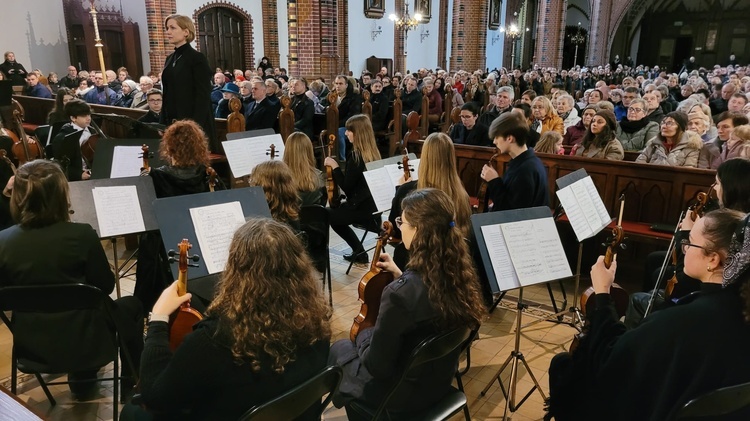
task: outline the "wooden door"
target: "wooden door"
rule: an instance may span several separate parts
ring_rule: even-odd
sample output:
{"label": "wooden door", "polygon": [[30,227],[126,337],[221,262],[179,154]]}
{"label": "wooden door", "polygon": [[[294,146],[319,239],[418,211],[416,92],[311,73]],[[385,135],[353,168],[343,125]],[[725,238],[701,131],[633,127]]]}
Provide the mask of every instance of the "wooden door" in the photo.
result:
{"label": "wooden door", "polygon": [[229,9],[218,7],[209,9],[199,15],[198,20],[199,25],[198,40],[200,51],[206,55],[210,68],[219,67],[225,70],[241,69],[245,70],[244,52],[242,43],[244,38],[243,28],[244,22],[243,18]]}

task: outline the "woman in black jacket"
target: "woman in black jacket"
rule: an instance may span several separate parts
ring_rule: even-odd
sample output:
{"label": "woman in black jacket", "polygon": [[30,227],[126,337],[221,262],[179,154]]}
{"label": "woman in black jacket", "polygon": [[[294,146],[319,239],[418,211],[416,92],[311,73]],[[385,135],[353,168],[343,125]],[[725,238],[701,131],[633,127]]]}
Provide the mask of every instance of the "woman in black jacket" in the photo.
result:
{"label": "woman in black jacket", "polygon": [[192,19],[183,15],[170,15],[165,20],[165,25],[167,40],[175,46],[174,54],[167,56],[162,74],[163,96],[162,123],[168,125],[177,120],[190,119],[196,121],[202,128],[209,140],[209,147],[211,151],[219,151],[219,145],[216,137],[210,96],[212,88],[212,81],[213,73],[204,55],[196,51],[190,44],[195,39],[196,31]]}

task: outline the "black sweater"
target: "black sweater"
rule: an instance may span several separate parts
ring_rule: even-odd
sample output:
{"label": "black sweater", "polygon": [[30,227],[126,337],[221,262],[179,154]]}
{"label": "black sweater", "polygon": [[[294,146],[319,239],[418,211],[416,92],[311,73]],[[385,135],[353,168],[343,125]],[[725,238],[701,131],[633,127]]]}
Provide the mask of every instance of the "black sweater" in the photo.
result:
{"label": "black sweater", "polygon": [[334,169],[332,174],[337,185],[343,190],[346,195],[348,205],[356,209],[365,209],[373,212],[377,209],[372,197],[370,191],[363,174],[366,170],[366,166],[363,159],[355,159],[355,154],[352,152],[348,154],[346,165],[346,172],[344,173],[340,167]]}
{"label": "black sweater", "polygon": [[512,210],[540,206],[549,206],[549,200],[548,181],[546,171],[541,161],[534,153],[531,148],[510,160],[503,176],[489,182],[487,189],[489,198],[494,202],[492,211]]}

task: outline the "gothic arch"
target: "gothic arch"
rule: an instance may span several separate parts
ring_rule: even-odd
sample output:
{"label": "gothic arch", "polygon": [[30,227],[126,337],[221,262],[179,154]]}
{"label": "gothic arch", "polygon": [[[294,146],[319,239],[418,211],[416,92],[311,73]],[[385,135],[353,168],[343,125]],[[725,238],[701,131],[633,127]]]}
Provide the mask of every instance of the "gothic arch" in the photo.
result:
{"label": "gothic arch", "polygon": [[[222,1],[213,1],[215,2],[205,4],[193,12],[193,21],[195,22],[197,34],[201,32],[199,17],[210,9],[219,8],[227,9],[241,17],[242,21],[242,27],[243,33],[242,46],[244,58],[244,65],[243,70],[255,68],[254,52],[253,23],[252,17],[247,11],[236,5],[230,2]],[[208,63],[213,68],[216,64],[214,63]],[[200,49],[200,43],[197,43],[198,49]]]}

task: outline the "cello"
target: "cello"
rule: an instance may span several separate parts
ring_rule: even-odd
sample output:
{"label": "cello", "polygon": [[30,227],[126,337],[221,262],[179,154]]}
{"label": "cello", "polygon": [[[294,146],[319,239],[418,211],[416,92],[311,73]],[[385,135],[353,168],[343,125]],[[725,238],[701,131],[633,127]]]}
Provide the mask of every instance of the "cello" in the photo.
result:
{"label": "cello", "polygon": [[[337,186],[334,178],[333,177],[333,171],[330,166],[326,166],[326,184],[329,206],[332,208],[336,208],[340,206],[341,202],[338,186]],[[335,145],[336,137],[334,134],[329,135],[328,150],[328,155],[330,158],[333,154],[333,149]]]}
{"label": "cello", "polygon": [[[177,347],[183,342],[185,336],[192,331],[195,324],[203,319],[203,315],[199,312],[191,307],[188,300],[170,317],[170,330],[169,334],[170,342],[170,349],[174,352]],[[179,267],[177,290],[179,296],[184,296],[187,292],[187,270],[188,266],[198,266],[194,263],[190,264],[188,260],[196,262],[201,258],[196,255],[189,256],[188,253],[192,246],[187,239],[183,239],[178,245],[179,251],[178,263]],[[173,249],[168,252],[170,262],[174,262],[176,253]]]}
{"label": "cello", "polygon": [[18,105],[13,111],[14,121],[18,139],[12,147],[12,152],[20,166],[27,162],[44,157],[43,150],[41,146],[36,140],[27,138],[23,125],[23,114],[21,106],[16,101],[13,106]]}
{"label": "cello", "polygon": [[362,303],[359,313],[355,318],[350,330],[350,340],[354,342],[360,330],[374,326],[378,316],[381,298],[384,288],[394,280],[393,274],[385,271],[377,267],[383,248],[391,233],[392,227],[391,222],[385,221],[383,224],[383,229],[378,238],[373,257],[369,270],[360,280],[358,287],[358,299]]}
{"label": "cello", "polygon": [[[472,206],[472,210],[476,213],[484,213],[488,204],[487,191],[486,192],[488,183],[484,180],[480,178],[480,185],[477,194],[477,198],[478,202],[476,206]],[[496,153],[492,155],[487,164],[488,166],[493,167],[495,166],[495,160],[498,155],[497,151]]]}
{"label": "cello", "polygon": [[208,182],[209,190],[210,192],[214,192],[218,177],[217,172],[210,166],[206,168],[206,174],[208,178]]}
{"label": "cello", "polygon": [[[13,175],[15,176],[17,170],[15,166],[9,158],[8,158],[6,150],[2,149],[0,149],[0,160],[5,162],[9,167],[11,170]],[[10,197],[11,195],[12,190],[9,189],[7,191],[4,186],[3,191],[3,196]]]}

